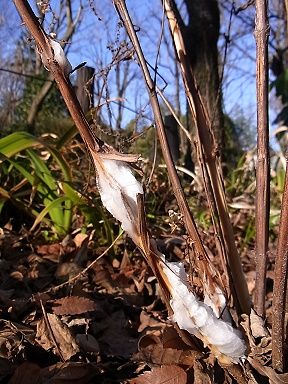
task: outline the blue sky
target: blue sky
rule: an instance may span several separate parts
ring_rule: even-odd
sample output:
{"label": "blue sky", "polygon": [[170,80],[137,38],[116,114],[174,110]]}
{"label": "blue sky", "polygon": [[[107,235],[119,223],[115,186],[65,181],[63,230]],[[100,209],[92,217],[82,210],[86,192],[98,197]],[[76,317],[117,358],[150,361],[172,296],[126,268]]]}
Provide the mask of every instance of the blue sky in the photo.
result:
{"label": "blue sky", "polygon": [[[250,121],[252,126],[256,126],[255,48],[254,36],[249,31],[245,34],[245,29],[239,20],[235,16],[232,20],[230,36],[232,41],[228,48],[227,60],[224,73],[223,94],[225,112],[231,116],[241,113]],[[72,44],[69,48],[68,57],[74,67],[84,61],[98,70],[105,67],[110,63],[112,55],[107,46],[117,39],[117,34],[120,30],[117,26],[118,18],[110,0],[103,0],[99,2],[94,0],[97,16],[92,12],[88,1],[83,1],[84,9],[80,28],[73,38]],[[141,28],[138,34],[148,61],[154,66],[160,27],[160,21],[155,18],[161,19],[161,1],[135,0],[128,0],[127,5],[135,24]],[[152,117],[147,101],[148,99],[139,69],[136,62],[131,62],[131,70],[135,74],[136,78],[126,90],[124,103],[128,108],[139,111],[144,108],[144,114]],[[7,53],[11,51],[22,27],[14,9],[13,2],[0,10],[0,28],[4,28],[8,32],[6,42]],[[172,103],[175,90],[169,67],[173,64],[163,44],[160,55],[159,72],[167,82],[165,93]],[[219,56],[223,59],[223,34],[228,32],[228,13],[221,17],[221,36],[219,42]],[[115,70],[113,67],[108,75],[109,95],[111,99],[116,98],[115,79]],[[126,110],[124,116],[123,125],[136,116],[133,112]],[[75,0],[73,8],[75,14],[80,0]],[[182,91],[182,104],[184,110],[184,92]],[[51,2],[52,6],[59,4],[56,0]],[[271,121],[276,114],[271,111]],[[160,87],[163,81],[158,77]],[[4,20],[3,26],[1,20]],[[113,112],[113,103],[111,108]]]}

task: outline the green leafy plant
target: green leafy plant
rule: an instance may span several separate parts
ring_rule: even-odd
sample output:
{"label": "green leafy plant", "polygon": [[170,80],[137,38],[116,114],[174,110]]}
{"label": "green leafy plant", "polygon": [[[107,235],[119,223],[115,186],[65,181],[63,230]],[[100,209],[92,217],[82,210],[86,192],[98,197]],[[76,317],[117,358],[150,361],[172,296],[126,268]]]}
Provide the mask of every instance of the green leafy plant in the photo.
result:
{"label": "green leafy plant", "polygon": [[13,204],[21,208],[30,214],[35,220],[31,229],[35,229],[38,224],[44,220],[48,223],[47,216],[49,217],[52,231],[58,236],[66,235],[71,228],[73,209],[74,205],[87,208],[87,202],[75,188],[72,184],[72,176],[70,167],[62,155],[60,151],[46,144],[41,140],[25,132],[17,132],[0,139],[0,150],[2,166],[0,197],[0,213],[3,208],[5,203],[8,199]]}

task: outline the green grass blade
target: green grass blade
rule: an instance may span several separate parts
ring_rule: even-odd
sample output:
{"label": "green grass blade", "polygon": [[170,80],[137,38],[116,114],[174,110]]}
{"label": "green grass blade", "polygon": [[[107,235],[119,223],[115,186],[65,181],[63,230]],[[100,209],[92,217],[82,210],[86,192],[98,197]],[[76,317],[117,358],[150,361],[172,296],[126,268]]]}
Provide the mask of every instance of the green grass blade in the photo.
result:
{"label": "green grass blade", "polygon": [[26,132],[15,132],[5,137],[0,139],[0,153],[1,153],[7,157],[10,157],[28,148],[39,146],[40,144],[39,140],[30,134]]}
{"label": "green grass blade", "polygon": [[[33,231],[36,227],[43,219],[46,215],[51,213],[51,210],[53,210],[58,207],[61,206],[61,210],[62,208],[62,203],[68,200],[68,199],[65,195],[54,200],[47,205],[39,214],[35,220],[30,230],[31,231]],[[58,226],[57,224],[57,233],[65,234],[65,228],[62,226]]]}

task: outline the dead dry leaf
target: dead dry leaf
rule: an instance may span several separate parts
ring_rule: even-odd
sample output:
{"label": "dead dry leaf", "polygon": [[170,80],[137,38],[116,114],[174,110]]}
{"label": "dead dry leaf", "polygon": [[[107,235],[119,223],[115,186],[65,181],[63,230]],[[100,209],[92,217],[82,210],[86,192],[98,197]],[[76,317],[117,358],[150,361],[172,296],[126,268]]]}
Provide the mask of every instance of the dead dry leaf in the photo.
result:
{"label": "dead dry leaf", "polygon": [[[46,350],[52,349],[53,353],[61,356],[66,361],[70,359],[74,355],[79,352],[79,348],[68,327],[54,314],[49,314],[48,312],[47,317],[49,323],[48,327],[43,317],[37,324],[36,340],[40,346]],[[50,333],[53,332],[53,334]]]}
{"label": "dead dry leaf", "polygon": [[[139,341],[138,345],[139,353],[134,355],[135,360],[142,361],[149,363],[160,365],[173,365],[177,364],[189,366],[193,366],[197,358],[201,356],[201,352],[197,351],[185,348],[185,343],[184,346],[184,351],[181,347],[181,342],[178,348],[172,341],[173,348],[165,347],[162,341],[163,337],[159,337],[153,334],[149,334],[142,337]],[[166,344],[169,345],[169,342],[166,338]]]}
{"label": "dead dry leaf", "polygon": [[184,351],[170,348],[164,348],[163,345],[150,345],[140,350],[140,352],[135,355],[135,359],[139,361],[146,361],[144,362],[160,365],[172,365],[176,363],[182,365],[189,366],[193,366],[197,357],[200,357],[200,353],[192,350],[188,351]]}
{"label": "dead dry leaf", "polygon": [[258,373],[269,378],[269,383],[272,384],[287,384],[288,382],[288,373],[281,374],[277,374],[272,368],[267,366],[263,366],[260,362],[255,359],[248,357],[248,362],[252,365],[254,369],[256,369]]}
{"label": "dead dry leaf", "polygon": [[99,370],[95,364],[79,363],[59,363],[42,369],[36,364],[25,362],[16,369],[13,376],[7,384],[66,384],[83,384],[90,383],[92,379],[100,373]]}
{"label": "dead dry leaf", "polygon": [[251,331],[254,338],[262,337],[266,337],[269,336],[269,333],[267,329],[265,328],[263,319],[259,316],[256,313],[252,308],[250,316]]}
{"label": "dead dry leaf", "polygon": [[161,329],[164,327],[168,326],[167,325],[166,323],[161,322],[161,320],[155,318],[151,313],[149,314],[145,311],[142,310],[140,314],[140,324],[138,330],[139,333],[144,331],[147,332],[150,330]]}
{"label": "dead dry leaf", "polygon": [[82,314],[87,312],[94,311],[97,309],[97,305],[94,301],[87,298],[75,296],[69,296],[71,297],[66,297],[56,300],[54,300],[52,309],[55,314],[58,315],[73,315]]}
{"label": "dead dry leaf", "polygon": [[82,352],[90,352],[99,353],[100,351],[99,343],[98,342],[95,338],[95,337],[89,334],[77,334],[76,337],[77,344],[78,344]]}
{"label": "dead dry leaf", "polygon": [[129,381],[130,384],[169,384],[187,384],[187,375],[185,370],[178,366],[174,365],[172,366],[165,366],[153,368],[151,371],[148,371],[141,375],[136,378]]}
{"label": "dead dry leaf", "polygon": [[194,383],[197,384],[213,384],[213,382],[211,378],[208,373],[204,371],[204,369],[202,365],[199,361],[195,361],[194,368]]}
{"label": "dead dry leaf", "polygon": [[37,364],[28,362],[25,362],[19,366],[15,371],[11,379],[9,380],[8,384],[25,384],[38,383],[39,381],[40,376],[41,372],[41,369]]}

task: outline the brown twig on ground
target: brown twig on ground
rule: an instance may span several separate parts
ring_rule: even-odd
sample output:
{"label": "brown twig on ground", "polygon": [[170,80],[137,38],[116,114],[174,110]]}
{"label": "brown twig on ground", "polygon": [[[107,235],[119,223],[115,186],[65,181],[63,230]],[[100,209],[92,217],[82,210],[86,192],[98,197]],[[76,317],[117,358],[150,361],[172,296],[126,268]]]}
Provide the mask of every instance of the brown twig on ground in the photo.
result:
{"label": "brown twig on ground", "polygon": [[269,233],[270,187],[269,183],[270,179],[269,139],[268,99],[268,46],[269,26],[267,12],[267,1],[256,0],[255,4],[256,8],[255,33],[256,47],[256,77],[257,99],[257,156],[256,179],[256,260],[256,281],[254,297],[254,308],[258,315],[263,317],[265,313],[266,270]]}
{"label": "brown twig on ground", "polygon": [[40,300],[40,303],[43,315],[44,321],[51,339],[56,349],[58,354],[62,361],[63,362],[65,362],[65,360],[62,353],[61,354],[61,350],[57,342],[54,334],[49,321],[45,308],[44,308],[42,300]]}
{"label": "brown twig on ground", "polygon": [[207,111],[203,102],[194,78],[190,59],[187,55],[184,34],[181,28],[181,23],[180,14],[177,13],[175,1],[171,0],[164,0],[166,15],[175,47],[177,58],[179,62],[189,105],[195,125],[197,134],[196,141],[197,154],[202,174],[205,184],[206,193],[212,216],[217,227],[217,233],[219,241],[219,248],[225,275],[230,277],[230,270],[233,283],[230,287],[238,309],[245,313],[249,313],[251,304],[246,281],[242,268],[240,257],[237,250],[232,226],[230,219],[224,190],[220,164],[214,137],[208,117]]}
{"label": "brown twig on ground", "polygon": [[120,238],[122,236],[123,232],[121,232],[107,248],[94,260],[85,268],[80,272],[63,283],[59,285],[50,288],[40,293],[45,293],[54,292],[60,289],[69,284],[71,284],[77,281],[80,277],[84,276],[86,272],[90,269],[104,256],[109,252]]}
{"label": "brown twig on ground", "polygon": [[287,297],[288,267],[288,153],[286,156],[286,168],[285,183],[282,201],[281,213],[279,231],[279,236],[276,255],[274,276],[273,299],[272,324],[272,361],[274,369],[276,369],[282,372],[285,370],[285,359],[287,367],[287,352],[284,345],[285,341],[285,306]]}

